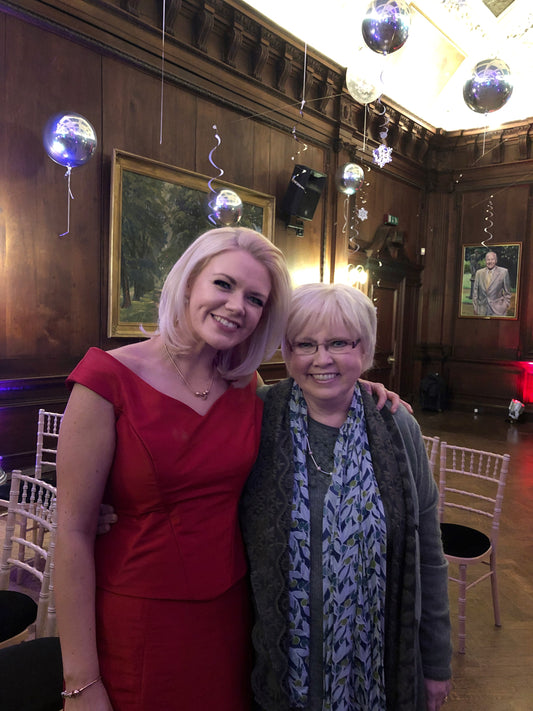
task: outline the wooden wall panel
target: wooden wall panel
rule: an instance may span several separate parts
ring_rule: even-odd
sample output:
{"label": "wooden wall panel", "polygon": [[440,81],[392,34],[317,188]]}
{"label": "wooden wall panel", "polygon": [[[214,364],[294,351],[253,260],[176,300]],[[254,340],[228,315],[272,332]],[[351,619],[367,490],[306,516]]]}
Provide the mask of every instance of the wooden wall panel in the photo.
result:
{"label": "wooden wall panel", "polygon": [[0,186],[5,224],[5,272],[8,286],[5,297],[6,322],[10,331],[5,343],[5,356],[40,364],[40,372],[47,372],[52,358],[68,360],[71,353],[79,353],[87,344],[98,340],[100,287],[100,176],[101,148],[97,150],[88,164],[72,169],[71,188],[75,199],[71,201],[70,233],[64,239],[58,236],[67,229],[67,184],[64,167],[55,163],[47,156],[42,144],[42,131],[50,116],[72,110],[84,115],[100,132],[101,94],[100,58],[86,48],[9,16],[5,16],[5,99],[2,106],[2,167]]}
{"label": "wooden wall panel", "polygon": [[[429,194],[426,220],[427,240],[422,295],[421,345],[424,353],[433,352],[426,365],[431,370],[445,371],[453,405],[471,407],[476,403],[506,409],[511,397],[523,397],[523,371],[518,362],[528,358],[527,351],[531,330],[531,309],[529,305],[533,288],[530,275],[531,253],[531,183],[532,177],[527,163],[522,166],[522,178],[517,180],[517,166],[501,167],[499,183],[492,172],[492,185],[487,185],[487,168],[469,169],[465,182],[458,176],[449,190]],[[462,247],[466,244],[481,244],[484,239],[488,246],[492,243],[522,242],[522,256],[518,320],[459,318],[460,283],[462,264]],[[476,174],[481,188],[475,190]],[[486,209],[490,199],[492,216]],[[489,218],[495,223],[491,228]]]}

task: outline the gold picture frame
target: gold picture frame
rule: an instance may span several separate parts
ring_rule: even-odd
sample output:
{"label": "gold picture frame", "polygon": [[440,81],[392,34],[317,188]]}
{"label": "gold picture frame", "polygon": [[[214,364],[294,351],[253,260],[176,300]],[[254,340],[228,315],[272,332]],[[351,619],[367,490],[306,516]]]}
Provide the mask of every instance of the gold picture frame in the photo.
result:
{"label": "gold picture frame", "polygon": [[[522,243],[503,243],[489,244],[471,244],[462,246],[462,260],[459,317],[470,318],[517,320],[518,316],[519,288]],[[487,268],[487,254],[493,252],[497,259],[491,258],[492,270]],[[493,271],[493,278],[489,281],[488,271]]]}
{"label": "gold picture frame", "polygon": [[[216,225],[209,221],[210,177],[115,149],[113,155],[111,183],[110,249],[108,317],[107,337],[142,337],[155,330],[157,323],[157,308],[161,287],[172,266],[197,236]],[[243,212],[239,225],[253,228],[272,240],[275,216],[275,197],[218,180],[212,183],[213,190],[229,188],[238,194],[243,203]]]}

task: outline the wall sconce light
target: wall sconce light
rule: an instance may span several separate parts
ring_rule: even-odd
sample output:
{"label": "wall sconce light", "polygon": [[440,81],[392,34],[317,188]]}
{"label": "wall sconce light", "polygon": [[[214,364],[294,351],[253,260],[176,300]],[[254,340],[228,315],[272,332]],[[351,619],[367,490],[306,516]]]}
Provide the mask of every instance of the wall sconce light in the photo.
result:
{"label": "wall sconce light", "polygon": [[347,280],[349,285],[353,286],[366,284],[368,278],[368,274],[362,265],[353,266],[355,265],[349,263],[347,270]]}

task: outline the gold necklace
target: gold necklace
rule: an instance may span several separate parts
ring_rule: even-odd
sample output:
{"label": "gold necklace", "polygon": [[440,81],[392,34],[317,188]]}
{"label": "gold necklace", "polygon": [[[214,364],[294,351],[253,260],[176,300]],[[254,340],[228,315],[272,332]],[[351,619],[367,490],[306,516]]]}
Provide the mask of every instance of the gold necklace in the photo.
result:
{"label": "gold necklace", "polygon": [[215,370],[213,367],[212,377],[207,389],[202,391],[195,391],[191,386],[181,371],[179,367],[171,355],[165,342],[164,348],[168,358],[176,370],[186,386],[194,396],[203,399],[201,400],[206,400],[209,394],[213,384],[215,376]]}

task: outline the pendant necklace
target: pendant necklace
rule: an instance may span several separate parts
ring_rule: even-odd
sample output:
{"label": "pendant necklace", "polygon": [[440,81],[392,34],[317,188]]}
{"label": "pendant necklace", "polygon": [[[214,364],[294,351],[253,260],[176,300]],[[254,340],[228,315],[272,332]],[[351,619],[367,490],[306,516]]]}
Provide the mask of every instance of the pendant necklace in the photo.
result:
{"label": "pendant necklace", "polygon": [[213,368],[212,376],[209,384],[206,390],[200,391],[195,391],[191,386],[181,371],[179,367],[171,355],[165,342],[164,347],[165,351],[170,361],[186,386],[193,395],[203,400],[206,400],[209,394],[213,384],[215,376],[215,368]]}
{"label": "pendant necklace", "polygon": [[324,470],[320,467],[315,459],[311,449],[310,446],[308,435],[306,433],[306,439],[307,451],[316,469],[321,473],[325,475],[330,477],[333,475],[333,471],[329,472],[328,472]]}

